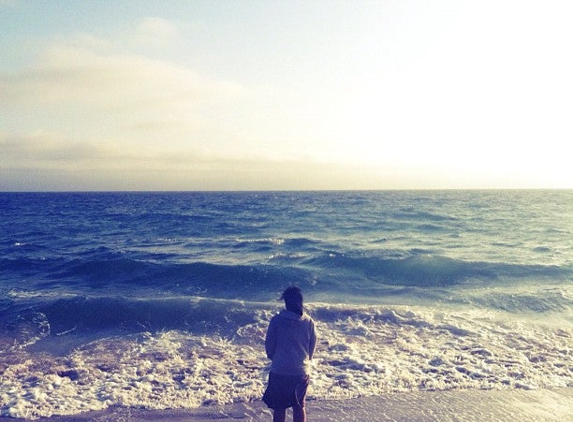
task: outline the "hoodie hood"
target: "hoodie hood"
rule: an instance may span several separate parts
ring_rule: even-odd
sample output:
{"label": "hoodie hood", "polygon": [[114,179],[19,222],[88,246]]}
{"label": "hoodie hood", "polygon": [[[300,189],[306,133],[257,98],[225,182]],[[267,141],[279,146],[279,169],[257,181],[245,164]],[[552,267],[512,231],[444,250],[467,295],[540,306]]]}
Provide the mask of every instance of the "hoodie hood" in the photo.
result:
{"label": "hoodie hood", "polygon": [[309,319],[309,317],[305,312],[301,315],[298,314],[294,312],[287,309],[283,309],[279,314],[278,316],[282,319],[290,326],[294,326],[301,321],[303,321]]}
{"label": "hoodie hood", "polygon": [[284,309],[280,311],[279,315],[282,317],[289,319],[298,320],[303,319],[304,315],[300,315],[296,313],[286,309]]}
{"label": "hoodie hood", "polygon": [[300,321],[307,319],[308,317],[304,312],[302,316],[296,313],[289,310],[284,309],[277,315],[282,319],[283,319],[290,325],[295,325]]}

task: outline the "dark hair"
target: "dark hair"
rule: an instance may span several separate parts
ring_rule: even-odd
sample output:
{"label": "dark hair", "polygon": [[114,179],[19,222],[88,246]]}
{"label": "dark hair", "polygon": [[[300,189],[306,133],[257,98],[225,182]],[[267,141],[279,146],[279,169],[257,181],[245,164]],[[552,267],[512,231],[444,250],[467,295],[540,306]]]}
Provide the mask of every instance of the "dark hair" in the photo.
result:
{"label": "dark hair", "polygon": [[295,313],[299,315],[303,315],[303,297],[302,292],[300,288],[295,286],[291,286],[286,289],[283,293],[281,297],[285,302],[286,309]]}

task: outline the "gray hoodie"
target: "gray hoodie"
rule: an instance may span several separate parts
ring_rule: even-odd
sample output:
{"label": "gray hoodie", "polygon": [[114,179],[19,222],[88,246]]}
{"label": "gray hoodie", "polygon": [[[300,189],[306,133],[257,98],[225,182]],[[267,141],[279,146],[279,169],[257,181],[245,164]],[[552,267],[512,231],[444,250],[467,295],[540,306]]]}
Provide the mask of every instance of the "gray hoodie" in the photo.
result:
{"label": "gray hoodie", "polygon": [[271,371],[277,374],[286,375],[306,375],[309,373],[310,363],[314,353],[316,342],[316,335],[314,322],[308,314],[304,313],[302,316],[288,310],[283,310],[271,319],[267,332],[265,342],[265,346],[267,357],[272,360]]}

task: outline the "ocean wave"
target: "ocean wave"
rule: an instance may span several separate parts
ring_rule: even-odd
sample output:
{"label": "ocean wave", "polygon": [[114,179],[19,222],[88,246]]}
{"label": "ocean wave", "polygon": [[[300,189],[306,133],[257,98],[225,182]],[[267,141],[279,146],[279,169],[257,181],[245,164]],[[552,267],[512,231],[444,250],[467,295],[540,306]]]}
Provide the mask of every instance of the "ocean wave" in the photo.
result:
{"label": "ocean wave", "polygon": [[[352,293],[352,289],[360,284],[361,295],[367,295],[370,288],[377,290],[383,285],[431,289],[461,286],[490,286],[546,280],[565,283],[572,278],[573,269],[567,266],[510,263],[460,260],[433,253],[427,249],[415,248],[405,251],[388,249],[381,251],[358,254],[312,248],[292,248],[272,249],[274,245],[288,242],[280,238],[252,240],[266,254],[264,259],[251,263],[225,256],[219,262],[195,261],[167,251],[154,253],[113,251],[106,248],[74,254],[70,258],[37,258],[21,257],[0,259],[0,272],[9,275],[4,278],[6,288],[21,286],[21,278],[27,278],[27,286],[45,289],[71,289],[77,293],[85,293],[83,289],[89,290],[90,294],[99,290],[112,288],[122,291],[141,288],[150,289],[160,294],[202,295],[215,298],[236,298],[265,300],[288,285],[295,284],[315,293]],[[308,242],[298,239],[298,243],[302,242],[308,246]]]}
{"label": "ocean wave", "polygon": [[[275,309],[280,306],[279,302],[220,299],[201,295],[183,296],[148,295],[137,297],[114,295],[101,296],[48,294],[41,295],[31,294],[24,290],[11,290],[0,303],[3,315],[0,325],[0,337],[11,338],[14,346],[23,347],[50,336],[57,336],[72,332],[77,335],[110,335],[114,333],[123,335],[145,331],[156,332],[167,330],[180,330],[199,335],[233,336],[239,328],[259,322],[262,313]],[[485,294],[477,290],[453,293],[441,292],[431,296],[431,303],[444,302],[449,303],[470,304],[476,309],[503,311],[523,316],[549,312],[566,313],[573,308],[573,302],[565,290],[555,288],[529,292],[491,291]],[[341,305],[334,296],[331,303],[311,302],[308,307],[314,319],[326,324],[347,320],[355,321],[354,334],[358,334],[368,326],[380,324],[428,329],[433,325],[422,314],[413,312],[406,307],[374,305]],[[432,328],[445,330],[459,336],[468,334],[467,329],[450,322]],[[279,295],[278,289],[273,298],[278,299]]]}
{"label": "ocean wave", "polygon": [[221,300],[193,297],[143,298],[71,296],[59,298],[55,295],[51,298],[30,296],[25,294],[12,294],[15,299],[3,301],[3,317],[0,323],[0,338],[11,339],[11,347],[19,348],[24,347],[50,336],[58,336],[70,333],[80,336],[90,335],[95,336],[123,335],[140,332],[159,332],[165,330],[183,330],[189,333],[228,336],[236,332],[237,328],[254,322],[258,306],[252,303],[247,307],[242,301]]}
{"label": "ocean wave", "polygon": [[489,292],[473,299],[472,302],[491,309],[497,309],[517,314],[532,313],[565,312],[573,308],[573,298],[569,297],[562,289],[540,289],[533,292]]}
{"label": "ocean wave", "polygon": [[401,257],[369,256],[349,256],[345,254],[331,252],[318,257],[311,258],[304,263],[324,271],[330,269],[332,275],[338,278],[369,280],[385,284],[422,287],[435,287],[465,284],[478,281],[482,282],[501,281],[547,278],[565,279],[571,275],[571,270],[557,266],[545,265],[523,265],[489,262],[466,261],[438,255],[424,254],[407,255],[403,253]]}
{"label": "ocean wave", "polygon": [[[22,347],[49,336],[58,336],[70,333],[77,335],[96,335],[108,336],[114,333],[124,335],[131,333],[146,332],[154,333],[169,330],[180,330],[198,335],[233,337],[239,330],[261,321],[261,317],[278,308],[281,303],[247,302],[236,300],[205,298],[200,296],[144,298],[140,297],[92,296],[31,296],[23,292],[11,292],[12,304],[8,299],[4,301],[5,314],[0,325],[0,337],[12,337],[15,346]],[[324,323],[329,323],[351,319],[369,324],[387,324],[422,327],[428,324],[412,312],[378,307],[368,307],[319,304],[310,304],[309,309],[315,319]]]}

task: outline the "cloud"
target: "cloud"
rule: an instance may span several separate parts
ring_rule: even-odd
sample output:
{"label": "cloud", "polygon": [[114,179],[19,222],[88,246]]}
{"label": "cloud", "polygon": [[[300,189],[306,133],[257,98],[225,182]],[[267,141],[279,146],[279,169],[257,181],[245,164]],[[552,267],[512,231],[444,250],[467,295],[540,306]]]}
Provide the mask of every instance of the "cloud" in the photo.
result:
{"label": "cloud", "polygon": [[31,167],[61,169],[93,166],[99,162],[111,163],[124,160],[129,157],[111,144],[99,144],[87,142],[65,140],[58,134],[36,133],[30,135],[12,136],[4,134],[0,136],[0,147],[3,152],[0,162],[0,167],[5,168],[33,168]]}
{"label": "cloud", "polygon": [[[347,170],[333,163],[320,163],[303,158],[284,159],[246,153],[242,156],[226,155],[206,148],[174,152],[150,146],[144,147],[133,145],[116,145],[112,143],[100,143],[63,141],[53,134],[39,133],[31,136],[12,137],[5,134],[0,136],[0,149],[4,152],[0,158],[0,190],[130,190],[134,189],[155,190],[213,190],[217,189],[238,190],[247,188],[254,189],[330,189],[344,187],[350,189],[359,187],[347,179]],[[374,173],[368,173],[363,179],[372,179]]]}
{"label": "cloud", "polygon": [[114,109],[143,104],[184,105],[202,104],[239,95],[245,90],[238,84],[228,81],[217,81],[200,75],[190,69],[167,62],[130,54],[107,54],[96,51],[92,45],[79,46],[60,44],[54,44],[45,49],[36,65],[10,75],[2,75],[0,82],[0,92],[6,102],[18,104],[62,106],[72,104],[79,104],[92,108]]}
{"label": "cloud", "polygon": [[161,18],[149,17],[139,21],[136,27],[134,38],[136,43],[140,45],[154,47],[158,47],[166,45],[176,40],[179,35],[179,28],[172,22]]}
{"label": "cloud", "polygon": [[[203,75],[184,65],[148,57],[118,48],[117,43],[88,34],[77,34],[72,37],[56,40],[45,46],[32,65],[9,73],[0,74],[0,118],[8,123],[0,137],[0,189],[58,189],[59,184],[64,189],[182,189],[223,188],[238,189],[242,181],[262,186],[276,168],[282,168],[279,176],[269,178],[288,181],[291,177],[284,174],[309,166],[301,161],[278,161],[263,155],[251,156],[235,136],[234,127],[226,122],[238,118],[234,114],[251,94],[244,86],[233,81],[219,80]],[[165,40],[178,34],[165,20],[149,19],[141,21],[136,34],[160,35]],[[276,182],[279,188],[286,183]]]}
{"label": "cloud", "polygon": [[168,150],[184,145],[191,148],[211,138],[213,133],[222,133],[221,122],[226,114],[250,93],[245,87],[234,81],[218,80],[198,73],[186,66],[127,52],[118,51],[112,42],[85,33],[47,45],[37,58],[34,64],[11,73],[0,73],[0,119],[6,120],[13,136],[27,136],[40,132],[54,133],[63,143],[81,136],[83,142],[124,144],[124,148],[139,148],[147,144],[160,144]]}
{"label": "cloud", "polygon": [[[241,155],[213,150],[205,146],[192,149],[171,150],[155,145],[143,145],[124,140],[120,142],[96,142],[62,139],[57,134],[38,133],[28,136],[13,137],[6,134],[0,135],[0,190],[232,190],[253,189],[257,190],[336,189],[406,189],[415,186],[419,188],[478,188],[500,184],[506,187],[549,187],[545,182],[525,175],[500,172],[494,169],[484,170],[461,168],[457,171],[447,168],[437,171],[434,167],[394,165],[385,167],[347,164],[317,160],[304,156],[287,158],[260,153],[245,152]],[[570,183],[566,176],[569,167],[562,166],[563,178],[552,179],[552,187],[569,187]]]}
{"label": "cloud", "polygon": [[[247,153],[240,155],[215,151],[206,146],[190,149],[172,150],[156,145],[141,145],[135,142],[124,140],[116,142],[109,140],[96,142],[81,140],[62,139],[61,135],[53,133],[37,133],[29,135],[14,136],[0,133],[0,148],[3,152],[0,161],[0,168],[26,168],[35,166],[46,169],[50,168],[65,170],[102,168],[111,170],[115,169],[124,170],[143,168],[159,171],[168,169],[181,171],[200,166],[204,169],[248,169],[256,171],[267,166],[280,168],[282,166],[304,166],[311,162],[307,157],[293,157],[286,159],[270,155]],[[315,165],[330,166],[329,162]]]}

